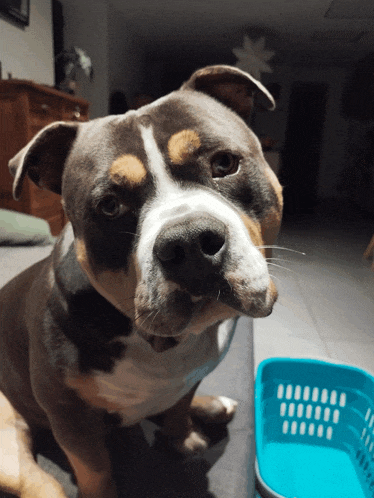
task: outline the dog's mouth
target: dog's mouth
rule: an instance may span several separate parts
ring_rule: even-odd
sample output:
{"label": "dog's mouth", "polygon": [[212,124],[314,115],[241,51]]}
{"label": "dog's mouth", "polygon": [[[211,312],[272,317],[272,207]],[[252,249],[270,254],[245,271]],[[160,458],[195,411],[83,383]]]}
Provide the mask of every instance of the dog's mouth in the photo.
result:
{"label": "dog's mouth", "polygon": [[180,343],[180,339],[173,337],[163,337],[145,333],[140,331],[139,335],[148,342],[155,351],[159,353],[163,352],[176,346]]}
{"label": "dog's mouth", "polygon": [[134,321],[137,333],[157,352],[162,352],[179,344],[191,334],[198,335],[208,328],[225,320],[242,315],[250,316],[254,318],[269,316],[277,297],[276,288],[266,272],[253,272],[239,266],[234,266],[230,271],[213,273],[203,278],[189,280],[189,284],[182,282],[178,284],[171,280],[166,279],[155,271],[147,273],[149,279],[137,281],[135,269],[126,274],[122,272],[102,272],[97,278],[92,271],[84,269],[94,288],[118,309]]}
{"label": "dog's mouth", "polygon": [[137,311],[135,318],[135,322],[140,336],[149,343],[156,352],[162,352],[174,347],[184,340],[191,333],[197,335],[213,324],[240,315],[245,315],[253,317],[264,317],[270,314],[277,297],[277,292],[274,285],[271,281],[267,289],[261,292],[250,291],[245,281],[235,285],[226,280],[225,284],[221,281],[219,286],[214,287],[207,295],[196,295],[182,289],[175,289],[175,286],[171,285],[172,291],[164,293],[161,302],[158,295],[155,299],[149,299],[149,293],[145,291],[145,284],[140,284],[140,290],[135,297],[135,304]]}
{"label": "dog's mouth", "polygon": [[[149,312],[147,318],[142,320],[141,316],[134,320],[138,328],[138,334],[157,352],[162,352],[174,347],[181,343],[186,337],[190,331],[190,327],[192,323],[199,319],[200,316],[204,315],[204,311],[212,305],[213,300],[207,297],[200,296],[198,297],[192,296],[185,292],[178,293],[174,291],[170,297],[171,307],[178,301],[183,304],[183,312],[175,312],[174,310]],[[165,308],[171,308],[167,304]]]}

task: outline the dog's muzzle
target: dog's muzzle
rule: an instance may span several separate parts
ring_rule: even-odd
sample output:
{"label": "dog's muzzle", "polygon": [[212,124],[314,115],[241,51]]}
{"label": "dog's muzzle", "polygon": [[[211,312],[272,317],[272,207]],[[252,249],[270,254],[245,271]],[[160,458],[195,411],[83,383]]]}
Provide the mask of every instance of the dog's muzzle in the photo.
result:
{"label": "dog's muzzle", "polygon": [[153,251],[162,269],[165,279],[173,281],[193,296],[211,296],[226,287],[223,274],[228,249],[227,230],[225,224],[221,221],[206,213],[194,213],[165,225],[155,240]]}
{"label": "dog's muzzle", "polygon": [[[155,337],[174,337],[183,336],[184,332],[196,334],[217,322],[242,314],[254,317],[266,316],[270,313],[276,297],[276,290],[269,277],[266,264],[262,256],[249,239],[244,225],[233,216],[220,219],[212,213],[200,210],[179,215],[178,211],[173,219],[168,218],[155,234],[150,252],[144,242],[140,249],[145,256],[144,276],[137,286],[135,301],[136,316],[135,321],[139,334],[152,341]],[[154,220],[156,222],[165,217],[161,212]]]}

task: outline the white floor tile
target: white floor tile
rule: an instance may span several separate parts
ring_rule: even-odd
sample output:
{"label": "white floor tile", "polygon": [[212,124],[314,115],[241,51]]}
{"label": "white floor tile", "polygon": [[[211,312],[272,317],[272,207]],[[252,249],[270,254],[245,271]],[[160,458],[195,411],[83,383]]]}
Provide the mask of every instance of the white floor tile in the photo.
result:
{"label": "white floor tile", "polygon": [[335,360],[350,363],[374,372],[374,273],[370,269],[370,265],[362,260],[362,255],[374,229],[374,223],[363,219],[354,218],[346,222],[342,219],[311,223],[308,219],[298,220],[284,228],[278,242],[280,246],[304,252],[305,256],[280,249],[274,250],[274,258],[288,259],[288,262],[272,261],[293,270],[291,272],[269,265],[269,272],[276,277],[275,282],[279,291],[279,298],[271,316],[262,320],[255,320],[254,335],[256,365],[265,358],[277,356],[302,357],[330,357]]}
{"label": "white floor tile", "polygon": [[335,341],[326,343],[332,359],[353,365],[363,369],[374,375],[374,340],[371,344],[351,341]]}
{"label": "white floor tile", "polygon": [[277,357],[302,358],[310,358],[327,359],[329,358],[327,349],[322,343],[318,343],[314,341],[310,341],[303,339],[293,337],[288,335],[286,336],[279,334],[275,339],[273,335],[270,336],[265,334],[260,338],[256,338],[254,353],[255,353],[255,366],[256,372],[260,363],[266,359]]}
{"label": "white floor tile", "polygon": [[315,328],[295,315],[293,311],[277,303],[273,312],[268,318],[262,319],[258,319],[254,321],[254,346],[255,368],[257,368],[260,362],[270,357],[321,357],[326,358],[328,355],[328,351]]}

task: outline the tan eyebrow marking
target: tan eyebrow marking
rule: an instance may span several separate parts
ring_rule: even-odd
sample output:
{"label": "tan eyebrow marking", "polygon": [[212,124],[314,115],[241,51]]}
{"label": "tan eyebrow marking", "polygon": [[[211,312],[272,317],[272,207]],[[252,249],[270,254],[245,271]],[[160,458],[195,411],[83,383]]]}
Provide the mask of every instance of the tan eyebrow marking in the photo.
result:
{"label": "tan eyebrow marking", "polygon": [[112,164],[109,171],[110,176],[113,181],[118,184],[129,183],[136,184],[140,184],[145,178],[147,174],[146,170],[143,163],[136,156],[129,154],[125,154],[116,159]]}
{"label": "tan eyebrow marking", "polygon": [[195,131],[186,129],[188,130],[183,130],[171,136],[168,143],[168,149],[169,157],[173,163],[179,165],[183,165],[197,149],[201,146],[201,142],[199,136]]}

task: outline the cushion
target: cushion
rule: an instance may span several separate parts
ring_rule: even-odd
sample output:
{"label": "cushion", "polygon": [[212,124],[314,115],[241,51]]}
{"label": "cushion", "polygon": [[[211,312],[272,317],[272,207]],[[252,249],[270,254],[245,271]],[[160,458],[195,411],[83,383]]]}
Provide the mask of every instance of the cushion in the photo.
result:
{"label": "cushion", "polygon": [[54,243],[54,238],[51,234],[48,222],[40,218],[30,215],[14,211],[4,209],[0,209],[0,245],[46,245]]}

